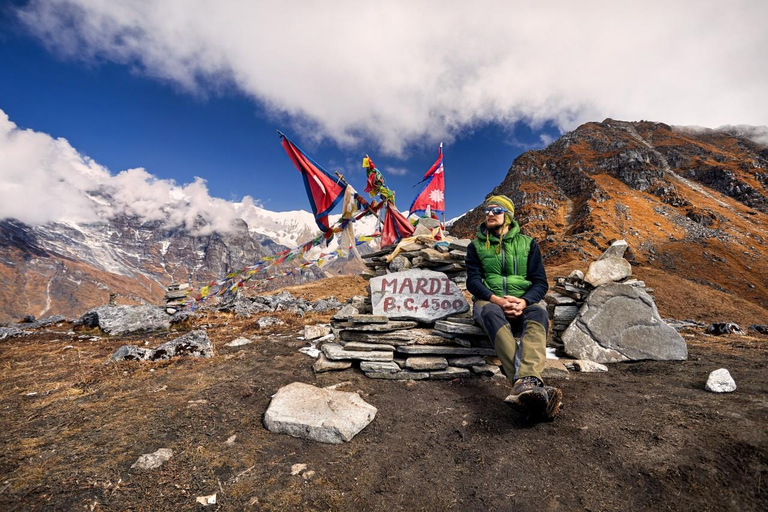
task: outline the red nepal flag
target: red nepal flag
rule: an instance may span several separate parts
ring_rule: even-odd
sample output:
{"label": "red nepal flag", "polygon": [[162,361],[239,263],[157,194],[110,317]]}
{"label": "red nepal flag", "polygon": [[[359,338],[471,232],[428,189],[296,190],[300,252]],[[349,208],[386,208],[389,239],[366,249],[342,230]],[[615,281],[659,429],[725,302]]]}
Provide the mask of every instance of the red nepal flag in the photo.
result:
{"label": "red nepal flag", "polygon": [[409,215],[424,213],[428,205],[432,212],[445,213],[445,188],[443,163],[442,142],[439,148],[439,154],[437,159],[430,169],[425,173],[423,181],[427,182],[415,199],[409,209]]}
{"label": "red nepal flag", "polygon": [[291,142],[281,133],[282,145],[291,160],[302,175],[306,191],[317,223],[321,230],[325,232],[329,230],[328,215],[333,208],[342,198],[346,185],[341,184]]}

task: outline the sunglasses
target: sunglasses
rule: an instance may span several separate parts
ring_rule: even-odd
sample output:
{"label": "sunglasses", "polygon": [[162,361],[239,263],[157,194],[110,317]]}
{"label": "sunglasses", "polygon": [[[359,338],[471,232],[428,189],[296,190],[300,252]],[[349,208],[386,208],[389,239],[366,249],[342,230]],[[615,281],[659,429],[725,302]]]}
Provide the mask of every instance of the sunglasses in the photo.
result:
{"label": "sunglasses", "polygon": [[501,207],[494,207],[492,208],[486,208],[483,210],[485,214],[486,215],[490,214],[497,215],[510,211],[506,209]]}

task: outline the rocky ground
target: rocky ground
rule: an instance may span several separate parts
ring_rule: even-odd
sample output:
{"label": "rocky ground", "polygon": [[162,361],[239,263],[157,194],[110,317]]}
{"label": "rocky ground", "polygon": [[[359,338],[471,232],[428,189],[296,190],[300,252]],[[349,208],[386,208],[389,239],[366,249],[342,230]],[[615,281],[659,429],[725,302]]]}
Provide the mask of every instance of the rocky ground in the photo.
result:
{"label": "rocky ground", "polygon": [[[108,337],[94,330],[75,329],[65,323],[28,336],[0,341],[0,406],[2,413],[0,468],[0,508],[7,510],[188,510],[201,508],[195,498],[214,494],[221,510],[412,510],[765,510],[768,506],[768,390],[765,379],[768,362],[768,335],[708,336],[701,330],[683,331],[690,352],[688,361],[611,364],[606,374],[574,374],[556,383],[564,390],[565,409],[553,423],[530,424],[501,403],[510,386],[504,381],[477,378],[440,382],[398,382],[374,380],[352,372],[312,374],[313,359],[297,351],[306,344],[297,338],[303,325],[328,320],[331,313],[309,313],[301,319],[289,311],[275,313],[287,324],[259,330],[255,320],[215,312],[175,327],[176,332]],[[282,386],[297,381],[357,392],[379,410],[375,420],[347,444],[325,445],[267,432],[261,420],[273,394]],[[766,323],[767,310],[704,286],[693,285],[658,271],[637,269],[635,275],[654,289],[661,316],[710,322]],[[121,344],[156,346],[186,331],[205,326],[217,353],[212,359],[177,358],[166,361],[106,363],[109,357]],[[335,295],[340,300],[365,292],[362,279],[334,278],[292,292],[309,300]],[[703,390],[709,372],[726,367],[739,385],[733,394],[713,394]],[[140,455],[170,448],[173,457],[155,470],[131,468]],[[224,344],[242,335],[254,341],[248,345],[227,348]],[[550,276],[567,275],[575,266],[548,269]]]}

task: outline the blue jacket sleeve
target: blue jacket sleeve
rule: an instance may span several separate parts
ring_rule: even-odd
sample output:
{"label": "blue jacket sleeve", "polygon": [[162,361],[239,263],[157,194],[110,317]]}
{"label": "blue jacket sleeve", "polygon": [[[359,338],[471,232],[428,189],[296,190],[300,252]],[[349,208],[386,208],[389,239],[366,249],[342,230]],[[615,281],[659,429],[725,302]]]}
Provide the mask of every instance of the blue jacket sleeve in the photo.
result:
{"label": "blue jacket sleeve", "polygon": [[[539,246],[536,240],[532,240],[529,252],[527,264],[527,280],[531,281],[531,286],[521,298],[526,300],[527,305],[535,304],[542,300],[548,289],[548,282]],[[469,277],[468,277],[467,285],[469,289]]]}

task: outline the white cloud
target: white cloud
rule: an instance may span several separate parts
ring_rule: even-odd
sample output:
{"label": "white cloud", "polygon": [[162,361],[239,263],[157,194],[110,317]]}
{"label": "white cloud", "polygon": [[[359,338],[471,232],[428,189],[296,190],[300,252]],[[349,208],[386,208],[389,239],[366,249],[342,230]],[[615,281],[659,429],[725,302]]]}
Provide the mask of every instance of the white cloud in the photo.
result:
{"label": "white cloud", "polygon": [[387,175],[404,176],[409,174],[409,170],[405,168],[395,167],[385,167],[381,169],[381,170],[385,176]]}
{"label": "white cloud", "polygon": [[[82,155],[63,138],[56,139],[44,133],[18,128],[1,109],[0,112],[0,219],[13,218],[32,224],[42,224],[53,221],[92,222],[119,214],[137,216],[148,221],[162,221],[166,227],[184,227],[200,234],[229,231],[234,220],[240,217],[238,209],[254,206],[254,200],[247,195],[241,205],[210,196],[204,180],[197,178],[192,184],[179,185],[173,181],[158,179],[142,168],[126,170],[115,175],[86,156]],[[199,217],[207,222],[200,227]]]}
{"label": "white cloud", "polygon": [[656,0],[634,3],[609,0],[584,2],[560,1],[534,3],[509,0],[466,2],[446,0],[367,2],[348,0],[291,2],[179,0],[34,0],[19,13],[26,25],[57,51],[84,59],[106,59],[137,66],[152,75],[201,94],[232,83],[278,116],[290,115],[313,138],[329,137],[340,144],[377,143],[387,154],[401,154],[409,144],[448,141],[462,129],[491,121],[507,123],[523,119],[536,126],[550,120],[564,131],[584,122],[609,117],[628,120],[648,119],[681,125],[767,124],[768,67],[764,64],[768,43],[768,2],[699,0],[673,2]]}

